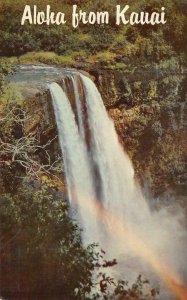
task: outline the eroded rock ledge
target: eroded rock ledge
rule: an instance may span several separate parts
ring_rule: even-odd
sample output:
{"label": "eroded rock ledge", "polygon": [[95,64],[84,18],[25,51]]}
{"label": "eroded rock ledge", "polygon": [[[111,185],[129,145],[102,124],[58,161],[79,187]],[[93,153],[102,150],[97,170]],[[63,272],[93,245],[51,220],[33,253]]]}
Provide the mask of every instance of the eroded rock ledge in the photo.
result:
{"label": "eroded rock ledge", "polygon": [[[159,195],[166,191],[176,194],[184,201],[186,200],[187,166],[186,148],[187,134],[187,93],[185,88],[187,79],[187,74],[181,70],[158,70],[157,68],[136,70],[136,72],[130,72],[119,70],[107,70],[91,68],[86,70],[95,82],[101,94],[105,104],[110,114],[114,121],[120,140],[132,159],[134,164],[137,176],[142,184],[150,187],[153,194]],[[68,70],[57,67],[35,66],[18,66],[17,71],[9,80],[16,85],[26,102],[26,106],[33,118],[25,125],[28,132],[33,131],[40,132],[43,143],[56,134],[56,128],[51,100],[47,84],[53,81],[59,82],[65,76],[76,70]],[[58,144],[54,143],[52,151],[53,153],[59,150]]]}

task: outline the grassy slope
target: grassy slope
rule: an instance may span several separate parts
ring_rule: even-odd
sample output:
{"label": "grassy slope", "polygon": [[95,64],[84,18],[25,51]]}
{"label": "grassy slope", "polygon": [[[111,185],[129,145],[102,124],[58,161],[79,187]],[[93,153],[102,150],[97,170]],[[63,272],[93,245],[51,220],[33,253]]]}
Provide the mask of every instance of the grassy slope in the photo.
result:
{"label": "grassy slope", "polygon": [[[112,67],[122,68],[127,64],[145,63],[150,64],[175,57],[185,58],[186,46],[186,37],[185,33],[187,22],[185,19],[185,10],[187,7],[184,0],[177,1],[173,0],[151,0],[148,5],[146,0],[137,1],[131,0],[131,10],[139,11],[144,10],[154,11],[165,5],[167,9],[167,24],[163,26],[126,26],[122,25],[118,27],[115,24],[115,5],[120,3],[126,5],[127,1],[106,1],[101,4],[101,1],[70,1],[46,0],[42,1],[24,0],[3,0],[0,4],[0,45],[1,43],[0,56],[11,56],[21,57],[18,62],[24,63],[31,62],[58,63],[67,65],[71,65],[77,62],[91,63],[101,62]],[[38,9],[41,10],[45,8],[47,4],[51,4],[52,10],[65,12],[68,20],[67,25],[59,26],[43,26],[27,25],[21,26],[20,22],[25,4],[38,4]],[[111,17],[110,24],[105,26],[81,25],[76,29],[72,28],[70,20],[72,5],[76,3],[82,9],[87,11],[108,10]],[[18,60],[12,59],[12,63]],[[24,54],[35,52],[35,54]],[[43,51],[47,52],[44,55]]]}

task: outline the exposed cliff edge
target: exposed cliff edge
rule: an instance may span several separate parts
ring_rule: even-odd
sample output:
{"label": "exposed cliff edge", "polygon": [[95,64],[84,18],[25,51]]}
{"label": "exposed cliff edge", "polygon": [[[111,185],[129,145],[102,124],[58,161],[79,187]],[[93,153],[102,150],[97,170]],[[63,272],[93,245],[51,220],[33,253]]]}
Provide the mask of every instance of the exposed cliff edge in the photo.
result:
{"label": "exposed cliff edge", "polygon": [[[179,68],[174,70],[158,70],[155,66],[151,69],[143,69],[132,72],[121,70],[109,70],[90,68],[86,70],[94,80],[102,96],[109,113],[114,120],[119,137],[122,143],[128,152],[133,161],[138,178],[144,186],[148,185],[153,194],[159,195],[167,191],[179,195],[181,199],[185,201],[186,197],[187,169],[186,144],[187,138],[187,93],[185,89],[187,78],[186,73]],[[45,143],[56,135],[56,128],[52,106],[47,84],[53,81],[59,82],[74,70],[67,70],[54,67],[36,66],[18,66],[15,74],[9,78],[10,82],[16,85],[23,99],[27,100],[25,105],[32,117],[29,121],[25,123],[25,130],[28,132],[35,132],[41,135],[41,143]],[[59,151],[57,140],[51,146],[50,150],[53,155]]]}

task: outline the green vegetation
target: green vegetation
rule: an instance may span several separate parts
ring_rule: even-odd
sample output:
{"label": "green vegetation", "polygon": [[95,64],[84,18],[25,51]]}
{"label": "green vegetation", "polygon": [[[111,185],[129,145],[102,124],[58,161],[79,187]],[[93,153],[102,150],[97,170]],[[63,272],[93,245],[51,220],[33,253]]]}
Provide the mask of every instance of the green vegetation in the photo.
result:
{"label": "green vegetation", "polygon": [[[122,280],[118,282],[107,275],[107,269],[117,264],[116,260],[106,261],[104,251],[94,244],[84,248],[81,238],[81,231],[76,221],[70,217],[69,209],[62,184],[60,189],[57,181],[61,180],[62,169],[59,169],[59,160],[50,151],[50,146],[54,141],[56,137],[50,136],[51,141],[48,140],[46,144],[37,138],[37,133],[26,131],[26,123],[32,121],[23,100],[20,101],[19,93],[9,85],[5,84],[0,99],[0,184],[1,188],[0,197],[0,278],[1,296],[11,300],[20,297],[40,300],[44,299],[67,300],[81,300],[112,299],[116,296],[123,299],[150,300],[155,299],[158,293],[157,289],[151,288],[148,281],[139,276],[131,287],[127,282]],[[8,73],[6,68],[4,75]]]}
{"label": "green vegetation", "polygon": [[54,64],[58,64],[71,65],[75,63],[74,57],[69,55],[60,56],[52,52],[30,52],[20,57],[19,62],[19,63],[23,64],[26,63],[30,63],[34,64],[37,63]]}
{"label": "green vegetation", "polygon": [[[187,49],[187,41],[186,34],[187,22],[185,16],[187,8],[186,0],[164,0],[161,4],[160,0],[151,0],[148,5],[146,0],[137,1],[133,0],[130,4],[131,11],[154,11],[158,9],[162,6],[166,6],[167,22],[165,25],[148,26],[136,25],[137,26],[122,25],[118,27],[115,24],[115,8],[116,4],[126,5],[126,1],[99,1],[76,1],[79,8],[89,12],[90,11],[106,10],[110,12],[110,23],[107,25],[86,25],[80,24],[79,28],[73,29],[71,25],[71,19],[72,5],[75,1],[57,1],[53,0],[49,1],[27,1],[27,4],[33,5],[37,5],[39,10],[45,9],[46,5],[50,4],[52,10],[56,12],[61,11],[66,12],[67,22],[65,25],[55,26],[42,26],[26,24],[22,27],[20,24],[21,17],[25,6],[25,1],[15,1],[11,0],[7,1],[2,0],[0,4],[0,9],[1,13],[0,18],[0,42],[1,46],[0,53],[1,56],[20,56],[29,52],[39,52],[38,57],[35,53],[33,59],[31,54],[24,56],[20,61],[27,62],[39,62],[67,64],[71,64],[81,61],[88,63],[94,61],[95,55],[100,57],[99,61],[111,65],[110,59],[108,60],[108,52],[113,59],[113,66],[116,63],[145,63],[145,61],[151,63],[155,62],[157,63],[161,60],[167,60],[174,56],[183,60]],[[49,52],[45,54],[44,55],[41,51]],[[48,53],[53,52],[60,56]]]}
{"label": "green vegetation", "polygon": [[62,294],[70,297],[74,300],[74,290],[79,287],[88,283],[91,279],[91,272],[93,268],[94,258],[93,250],[88,251],[82,247],[79,230],[75,222],[70,220],[66,203],[45,187],[37,188],[25,184],[16,194],[1,194],[0,198],[0,224],[1,246],[1,270],[6,271],[1,279],[2,294],[7,297],[7,286],[11,294],[24,294],[29,295],[42,294],[43,296],[58,295]]}
{"label": "green vegetation", "polygon": [[[157,71],[153,67],[147,66],[143,69],[136,68],[133,72],[123,72],[119,70],[109,74],[105,71],[103,77],[107,79],[100,88],[102,95],[109,107],[110,113],[115,123],[118,133],[125,148],[133,161],[137,177],[141,181],[141,185],[148,184],[152,193],[157,196],[161,197],[162,193],[177,195],[176,198],[186,195],[186,183],[184,175],[186,171],[186,145],[186,130],[185,126],[186,112],[186,104],[185,100],[186,94],[186,75],[180,73],[179,66],[176,65],[174,58],[172,64],[160,65],[159,69],[159,74],[155,76]],[[106,95],[107,86],[114,87],[108,91],[111,93]],[[115,94],[118,98],[111,104],[110,99],[115,99]],[[111,74],[116,75],[112,77]]]}
{"label": "green vegetation", "polygon": [[6,84],[6,76],[12,72],[13,70],[13,68],[12,63],[10,59],[3,58],[1,59],[0,60],[0,95],[1,95]]}
{"label": "green vegetation", "polygon": [[[110,299],[116,295],[123,297],[123,299],[140,299],[149,300],[154,299],[158,293],[157,289],[150,289],[149,282],[140,277],[138,277],[136,282],[130,287],[126,281],[117,282],[101,271],[116,264],[115,260],[106,262],[104,259],[104,251],[99,251],[97,245],[91,245],[86,248],[83,248],[80,236],[80,231],[76,223],[69,218],[68,208],[66,204],[59,195],[45,186],[38,187],[34,187],[34,183],[25,181],[21,189],[14,194],[1,194],[0,201],[1,270],[4,275],[0,276],[1,292],[3,296],[13,300],[17,295],[25,297],[32,297],[35,299],[60,299],[83,300]],[[94,280],[92,276],[93,272],[96,279]]]}
{"label": "green vegetation", "polygon": [[[126,281],[117,282],[105,274],[103,270],[116,264],[116,260],[108,261],[104,260],[105,251],[100,251],[96,245],[90,245],[86,248],[82,246],[81,232],[76,222],[70,218],[69,209],[62,192],[58,192],[56,184],[51,185],[51,182],[57,179],[58,169],[54,168],[54,163],[50,157],[51,165],[46,162],[46,158],[50,155],[46,146],[41,143],[38,146],[36,137],[25,132],[24,122],[29,119],[22,102],[12,100],[5,102],[3,99],[3,109],[0,114],[1,127],[0,134],[0,182],[1,186],[0,201],[0,236],[1,240],[0,255],[0,277],[1,295],[9,299],[15,299],[15,297],[32,297],[36,299],[61,299],[82,300],[111,299],[116,295],[125,299],[138,299],[150,300],[155,298],[158,293],[157,289],[150,289],[149,282],[138,276],[136,282],[130,287]],[[50,174],[48,167],[51,169]]]}
{"label": "green vegetation", "polygon": [[[114,15],[116,4],[126,5],[127,1],[54,0],[27,0],[1,0],[0,5],[0,165],[0,267],[0,294],[13,300],[15,295],[44,299],[62,299],[62,294],[67,300],[114,299],[114,294],[121,299],[145,300],[156,299],[157,290],[148,288],[148,294],[144,294],[144,285],[149,285],[140,276],[132,287],[124,281],[115,282],[100,270],[104,267],[111,267],[117,262],[104,262],[104,253],[95,245],[91,245],[87,248],[83,247],[81,239],[81,231],[77,223],[69,217],[69,208],[65,199],[61,165],[61,160],[50,153],[50,145],[39,139],[35,133],[27,132],[25,124],[31,118],[27,114],[26,107],[18,89],[6,82],[6,76],[13,72],[15,64],[40,63],[86,68],[91,66],[122,71],[130,70],[131,76],[140,67],[148,69],[153,66],[163,72],[181,70],[186,66],[187,40],[187,21],[186,16],[187,4],[185,0],[152,0],[130,1],[131,10],[157,10],[161,5],[167,8],[167,23],[163,26],[116,26]],[[153,185],[160,189],[160,173],[164,174],[164,180],[174,185],[177,173],[181,172],[181,140],[184,134],[180,126],[176,131],[174,113],[179,119],[180,113],[176,114],[182,107],[175,102],[183,102],[185,79],[173,75],[154,79],[143,78],[129,82],[123,80],[121,72],[117,91],[115,82],[106,81],[115,95],[120,95],[116,106],[123,121],[117,119],[116,124],[119,134],[133,159],[138,175],[144,174],[155,181]],[[51,26],[19,25],[25,4],[37,5],[40,10],[50,3],[53,10],[65,12],[70,22],[72,4],[76,2],[81,9],[88,11],[109,10],[111,18],[110,24],[105,26],[81,25],[76,29],[72,28],[71,24],[62,26]],[[170,92],[179,89],[178,98]],[[107,89],[103,84],[102,91],[105,97]],[[98,275],[95,281],[92,275],[96,270]],[[52,137],[51,144],[55,139],[55,133]],[[63,191],[59,187],[62,183]]]}

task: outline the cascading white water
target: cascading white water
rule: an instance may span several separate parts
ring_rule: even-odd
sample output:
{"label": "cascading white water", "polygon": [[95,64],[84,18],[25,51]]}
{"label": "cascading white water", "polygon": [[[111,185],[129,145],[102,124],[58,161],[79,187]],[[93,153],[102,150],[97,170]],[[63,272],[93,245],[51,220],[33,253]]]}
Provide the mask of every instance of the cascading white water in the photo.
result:
{"label": "cascading white water", "polygon": [[[91,134],[91,150],[93,159],[98,168],[101,182],[101,201],[106,208],[116,212],[119,217],[122,213],[122,218],[124,218],[124,214],[129,215],[128,219],[134,222],[140,222],[139,218],[149,217],[149,212],[147,204],[135,184],[134,177],[134,170],[131,162],[129,158],[122,148],[118,140],[118,137],[115,130],[113,122],[109,117],[104,106],[102,99],[94,83],[88,78],[81,75],[82,80],[85,88],[87,109]],[[133,218],[133,216],[140,207],[142,212],[142,213]]]}
{"label": "cascading white water", "polygon": [[[167,208],[157,211],[151,212],[148,203],[134,179],[134,170],[131,161],[120,145],[112,120],[108,116],[101,97],[94,83],[87,77],[80,75],[85,94],[85,101],[89,131],[89,147],[85,138],[84,124],[81,100],[78,93],[77,76],[72,75],[72,83],[78,117],[78,124],[76,124],[75,115],[68,99],[61,87],[54,83],[50,85],[50,91],[52,96],[61,147],[63,155],[70,202],[73,210],[76,206],[83,230],[85,243],[95,242],[99,242],[104,249],[108,250],[110,256],[117,258],[121,263],[120,265],[124,268],[121,273],[125,273],[125,277],[131,277],[126,273],[131,260],[131,271],[128,271],[132,278],[141,272],[148,272],[150,278],[151,268],[149,265],[152,259],[148,259],[148,264],[142,250],[128,242],[124,230],[120,233],[115,231],[115,223],[113,218],[102,218],[102,214],[97,213],[93,213],[91,204],[97,202],[110,214],[115,216],[116,220],[125,226],[125,228],[143,240],[151,251],[175,271],[181,275],[185,275],[186,269],[186,236],[180,222],[183,215],[177,212],[174,218]],[[136,267],[132,272],[132,258],[135,263]],[[142,252],[141,256],[138,252]],[[140,259],[136,259],[139,255]],[[133,240],[133,237],[128,240]]]}
{"label": "cascading white water", "polygon": [[[75,210],[78,215],[81,225],[84,229],[85,240],[89,240],[89,234],[94,231],[95,222],[91,217],[90,219],[89,213],[85,208],[84,204],[81,200],[82,195],[83,191],[87,201],[91,201],[91,199],[94,194],[93,183],[90,170],[87,151],[86,150],[86,146],[83,142],[79,134],[78,129],[72,109],[69,101],[66,95],[58,84],[54,83],[50,85],[50,91],[52,96],[55,115],[58,128],[61,148],[62,150],[66,176],[70,205],[74,214]],[[92,219],[94,224],[92,224]]]}

